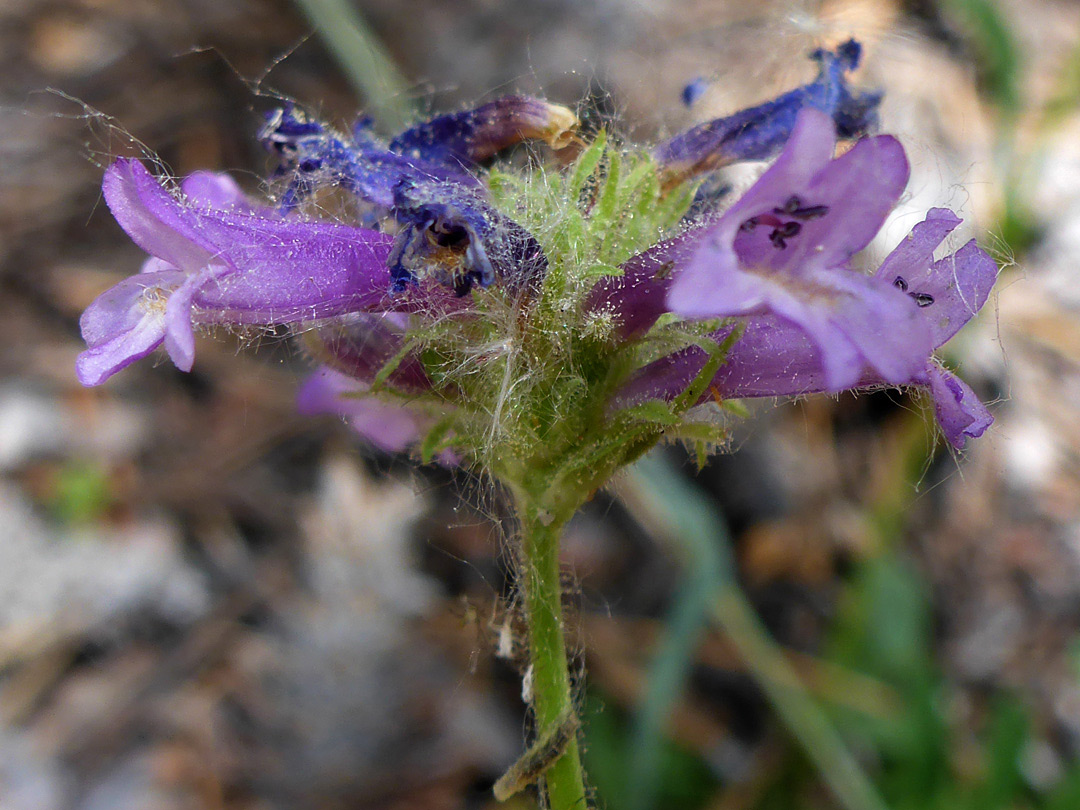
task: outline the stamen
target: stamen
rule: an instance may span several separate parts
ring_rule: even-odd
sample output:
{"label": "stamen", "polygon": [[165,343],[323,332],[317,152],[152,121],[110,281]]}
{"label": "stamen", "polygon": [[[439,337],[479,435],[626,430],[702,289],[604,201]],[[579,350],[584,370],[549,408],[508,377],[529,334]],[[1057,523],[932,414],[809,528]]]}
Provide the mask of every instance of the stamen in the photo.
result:
{"label": "stamen", "polygon": [[790,215],[801,208],[801,201],[798,196],[792,195],[784,204],[782,207],[773,209],[773,213],[778,214],[785,214]]}
{"label": "stamen", "polygon": [[796,222],[792,221],[778,225],[769,235],[769,239],[772,244],[779,249],[786,249],[786,239],[796,236],[801,231],[802,225]]}
{"label": "stamen", "polygon": [[790,212],[790,215],[796,218],[804,220],[810,220],[819,218],[825,216],[829,210],[829,206],[823,205],[796,208],[798,209]]}
{"label": "stamen", "polygon": [[803,206],[800,197],[793,195],[787,199],[782,207],[774,208],[773,213],[779,215],[784,215],[791,216],[797,219],[806,220],[819,218],[827,214],[829,210],[829,206],[824,205],[808,206]]}
{"label": "stamen", "polygon": [[926,293],[914,292],[909,292],[909,284],[902,276],[896,276],[893,283],[894,286],[903,292],[907,293],[916,303],[919,307],[924,308],[934,304],[934,299],[932,295]]}

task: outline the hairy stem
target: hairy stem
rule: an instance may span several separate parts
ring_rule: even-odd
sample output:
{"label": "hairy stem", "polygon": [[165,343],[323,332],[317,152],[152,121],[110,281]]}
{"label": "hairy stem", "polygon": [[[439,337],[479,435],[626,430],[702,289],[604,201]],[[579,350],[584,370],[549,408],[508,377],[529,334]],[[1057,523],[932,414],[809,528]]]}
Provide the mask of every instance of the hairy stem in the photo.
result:
{"label": "hairy stem", "polygon": [[[539,738],[574,712],[563,622],[559,560],[559,543],[562,529],[569,515],[556,518],[530,502],[518,500],[522,534],[521,555],[521,580],[525,593],[525,603],[529,628],[529,651],[532,670],[532,704]],[[549,808],[553,810],[584,810],[586,803],[583,772],[576,735],[565,747],[564,753],[549,767],[543,777]]]}

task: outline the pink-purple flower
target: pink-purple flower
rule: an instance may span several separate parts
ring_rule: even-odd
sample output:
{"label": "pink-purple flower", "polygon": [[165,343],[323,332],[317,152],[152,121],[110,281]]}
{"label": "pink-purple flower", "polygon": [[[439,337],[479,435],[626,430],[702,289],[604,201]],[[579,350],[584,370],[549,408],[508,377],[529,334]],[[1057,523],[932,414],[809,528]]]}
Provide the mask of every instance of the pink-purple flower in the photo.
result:
{"label": "pink-purple flower", "polygon": [[88,347],[77,359],[77,374],[83,384],[96,385],[162,345],[180,370],[190,371],[194,360],[194,331],[199,324],[284,324],[318,319],[376,307],[386,299],[390,276],[385,263],[393,238],[379,232],[332,223],[289,220],[267,211],[257,213],[229,182],[195,174],[179,194],[170,191],[138,161],[120,159],[107,170],[102,191],[111,212],[133,241],[150,255],[141,272],[119,283],[94,301],[81,318],[81,328]]}
{"label": "pink-purple flower", "polygon": [[[804,111],[780,159],[723,216],[627,262],[624,277],[601,287],[592,305],[624,315],[624,328],[641,332],[663,311],[654,301],[663,294],[666,309],[687,318],[729,318],[714,337],[719,340],[742,330],[709,388],[724,398],[783,396],[881,386],[917,386],[929,390],[946,437],[957,448],[986,429],[992,419],[972,391],[931,356],[984,305],[998,273],[996,263],[972,241],[948,257],[934,262],[934,250],[961,221],[947,209],[934,209],[870,276],[851,270],[851,257],[871,241],[906,185],[908,168],[901,146],[888,135],[865,139],[834,160],[835,137],[830,119],[814,111]],[[693,346],[659,360],[642,370],[621,395],[623,401],[676,397],[705,364],[706,352]],[[631,306],[644,297],[650,298],[650,307]]]}

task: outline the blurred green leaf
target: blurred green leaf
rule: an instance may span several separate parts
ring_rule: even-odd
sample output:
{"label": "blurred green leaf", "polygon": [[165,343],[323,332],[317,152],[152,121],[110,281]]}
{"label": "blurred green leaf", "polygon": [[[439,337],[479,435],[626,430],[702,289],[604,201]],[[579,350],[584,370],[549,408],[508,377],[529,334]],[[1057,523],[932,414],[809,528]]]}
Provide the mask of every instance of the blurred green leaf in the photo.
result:
{"label": "blurred green leaf", "polygon": [[408,95],[408,84],[381,43],[352,4],[346,0],[295,0],[296,4],[303,12],[340,66],[343,73],[366,104],[375,120],[388,131],[396,131],[408,125],[416,116],[413,104]]}
{"label": "blurred green leaf", "polygon": [[[590,693],[584,710],[586,743],[583,756],[587,773],[600,798],[599,806],[611,810],[626,810],[639,804],[630,779],[628,765],[632,743],[631,725],[623,714],[612,708],[611,702]],[[660,736],[656,760],[656,784],[649,810],[694,810],[701,807],[717,790],[718,782],[707,766],[697,755]]]}
{"label": "blurred green leaf", "polygon": [[114,496],[109,471],[102,466],[82,461],[71,461],[57,470],[52,494],[48,504],[51,511],[60,522],[67,524],[87,524],[99,521],[114,503]]}
{"label": "blurred green leaf", "polygon": [[1022,65],[1020,51],[1009,26],[995,0],[942,0],[943,6],[957,18],[972,46],[978,60],[983,84],[989,97],[1006,115],[1011,117],[1017,115],[1021,108],[1021,79]]}

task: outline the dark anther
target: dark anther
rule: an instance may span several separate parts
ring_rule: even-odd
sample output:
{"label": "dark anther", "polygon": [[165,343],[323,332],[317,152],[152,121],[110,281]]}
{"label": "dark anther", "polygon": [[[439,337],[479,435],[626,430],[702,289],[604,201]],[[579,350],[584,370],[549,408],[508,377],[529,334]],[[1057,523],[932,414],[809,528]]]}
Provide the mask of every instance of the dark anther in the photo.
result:
{"label": "dark anther", "polygon": [[827,214],[830,208],[824,205],[810,206],[803,206],[800,198],[793,195],[786,201],[782,207],[772,209],[774,214],[791,216],[797,219],[806,220],[816,219]]}
{"label": "dark anther", "polygon": [[907,293],[907,283],[903,275],[897,275],[891,284],[902,293],[906,293],[909,298],[916,302],[919,307],[929,307],[934,301],[934,297],[928,293]]}
{"label": "dark anther", "polygon": [[790,212],[790,215],[796,218],[804,220],[812,220],[826,215],[830,207],[823,205],[814,206],[802,207]]}
{"label": "dark anther", "polygon": [[792,195],[784,204],[782,207],[773,209],[773,213],[778,214],[786,214],[790,215],[801,208],[801,201],[798,196]]}
{"label": "dark anther", "polygon": [[786,249],[786,239],[796,236],[801,230],[802,226],[796,222],[788,222],[780,225],[770,232],[769,237],[772,244],[779,249]]}
{"label": "dark anther", "polygon": [[758,222],[758,217],[751,217],[740,225],[740,231],[747,232],[751,231],[757,226]]}
{"label": "dark anther", "polygon": [[928,307],[934,303],[934,297],[925,293],[908,293],[920,308]]}

